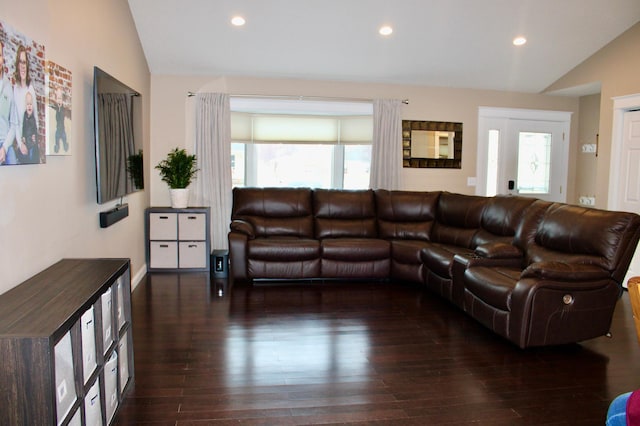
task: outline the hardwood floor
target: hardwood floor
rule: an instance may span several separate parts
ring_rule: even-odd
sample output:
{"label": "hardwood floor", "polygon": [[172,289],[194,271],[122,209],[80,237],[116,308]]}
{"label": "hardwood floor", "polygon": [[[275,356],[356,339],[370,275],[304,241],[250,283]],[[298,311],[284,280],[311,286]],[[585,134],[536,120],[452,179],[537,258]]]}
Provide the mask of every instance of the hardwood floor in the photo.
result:
{"label": "hardwood floor", "polygon": [[132,296],[136,384],[120,409],[116,424],[199,425],[211,424],[280,425],[317,424],[472,425],[603,425],[608,404],[615,395],[640,387],[640,347],[636,336],[627,292],[618,304],[612,327],[613,338],[601,337],[580,344],[524,351],[491,333],[452,305],[418,286],[394,283],[310,283],[291,285],[234,286],[217,295],[224,282],[211,282],[206,274],[151,274],[138,286]]}

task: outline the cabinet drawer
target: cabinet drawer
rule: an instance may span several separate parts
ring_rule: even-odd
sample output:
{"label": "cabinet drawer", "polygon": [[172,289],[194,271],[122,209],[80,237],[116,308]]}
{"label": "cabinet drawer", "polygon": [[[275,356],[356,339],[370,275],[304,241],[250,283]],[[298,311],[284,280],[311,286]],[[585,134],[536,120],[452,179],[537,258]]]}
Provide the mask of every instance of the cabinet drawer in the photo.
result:
{"label": "cabinet drawer", "polygon": [[178,239],[183,241],[188,240],[200,240],[202,241],[206,239],[206,215],[202,213],[182,213],[178,215],[178,225],[179,235]]}
{"label": "cabinet drawer", "polygon": [[95,335],[95,311],[94,306],[90,306],[86,312],[81,316],[81,333],[82,347],[83,369],[84,383],[85,385],[97,367],[97,357]]}
{"label": "cabinet drawer", "polygon": [[118,355],[116,351],[113,351],[109,359],[105,362],[104,373],[105,404],[105,408],[107,421],[107,424],[110,424],[113,417],[118,406],[119,397],[117,385],[118,375]]}
{"label": "cabinet drawer", "polygon": [[112,320],[113,318],[113,298],[112,289],[108,288],[101,296],[102,320],[103,351],[105,355],[114,341],[113,324]]}
{"label": "cabinet drawer", "polygon": [[173,241],[160,242],[158,241],[150,241],[150,267],[155,268],[178,268],[178,257],[177,242]]}
{"label": "cabinet drawer", "polygon": [[100,381],[96,380],[85,396],[84,401],[85,412],[86,422],[87,425],[102,425],[102,410],[100,392]]}
{"label": "cabinet drawer", "polygon": [[203,241],[191,241],[187,242],[179,242],[179,268],[206,268],[207,264],[207,260],[206,243]]}
{"label": "cabinet drawer", "polygon": [[119,343],[118,348],[118,352],[119,356],[118,360],[119,378],[119,391],[122,396],[124,394],[124,390],[129,380],[130,376],[129,372],[128,349],[128,332],[125,332],[122,337]]}
{"label": "cabinet drawer", "polygon": [[149,240],[176,240],[178,235],[177,226],[177,213],[149,213]]}
{"label": "cabinet drawer", "polygon": [[70,332],[67,332],[64,336],[55,346],[54,352],[55,354],[55,375],[56,403],[58,422],[59,426],[70,411],[77,397],[75,386],[74,361],[73,363],[72,346]]}

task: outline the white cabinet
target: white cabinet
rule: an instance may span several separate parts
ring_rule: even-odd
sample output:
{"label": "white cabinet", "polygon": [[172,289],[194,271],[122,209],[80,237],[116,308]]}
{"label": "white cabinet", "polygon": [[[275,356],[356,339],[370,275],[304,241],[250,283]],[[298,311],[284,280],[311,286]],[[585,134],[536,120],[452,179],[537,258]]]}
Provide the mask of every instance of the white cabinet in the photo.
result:
{"label": "white cabinet", "polygon": [[0,359],[4,366],[0,370],[0,425],[98,425],[111,424],[126,394],[134,383],[133,348],[131,314],[130,268],[128,259],[64,259],[0,296]]}
{"label": "white cabinet", "polygon": [[209,271],[210,265],[209,216],[211,210],[207,207],[198,207],[182,209],[176,209],[161,207],[147,208],[146,223],[147,247],[147,263],[149,271]]}

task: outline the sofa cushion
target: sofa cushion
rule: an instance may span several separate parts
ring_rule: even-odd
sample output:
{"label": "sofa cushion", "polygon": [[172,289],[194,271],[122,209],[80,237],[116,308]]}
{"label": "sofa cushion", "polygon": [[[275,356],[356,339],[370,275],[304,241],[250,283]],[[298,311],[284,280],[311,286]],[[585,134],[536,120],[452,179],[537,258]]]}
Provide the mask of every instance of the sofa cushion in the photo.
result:
{"label": "sofa cushion", "polygon": [[453,227],[466,228],[479,228],[483,211],[486,204],[489,198],[487,197],[457,194],[446,192],[442,192],[439,198],[438,203],[437,219],[439,223]]}
{"label": "sofa cushion", "polygon": [[425,249],[428,245],[427,242],[419,240],[391,240],[391,258],[398,262],[405,264],[422,264],[421,251]]}
{"label": "sofa cushion", "polygon": [[464,247],[437,243],[428,243],[424,250],[420,252],[422,261],[428,270],[441,277],[447,278],[451,278],[452,268],[455,254],[470,255],[474,254],[472,250]]}
{"label": "sofa cushion", "polygon": [[242,220],[254,227],[249,234],[255,237],[276,236],[291,236],[307,238],[313,238],[313,226],[311,189],[306,188],[233,188],[233,195],[232,220]]}
{"label": "sofa cushion", "polygon": [[478,233],[474,236],[474,246],[496,241],[510,242],[514,236],[518,226],[523,217],[524,213],[537,199],[518,196],[512,196],[498,195],[488,199],[484,207],[481,218],[480,229]]}
{"label": "sofa cushion", "polygon": [[435,220],[440,191],[430,192],[394,191],[379,189],[374,191],[377,211],[379,238],[389,239],[429,240],[432,226]]}
{"label": "sofa cushion", "polygon": [[261,238],[249,240],[247,244],[247,258],[252,259],[278,261],[286,262],[291,261],[318,259],[320,256],[320,246],[319,241],[311,239],[292,238],[280,237],[272,237],[268,238]]}
{"label": "sofa cushion", "polygon": [[491,267],[477,266],[466,270],[464,275],[465,277],[465,289],[479,299],[491,306],[504,311],[509,311],[511,307],[511,295],[520,276],[521,271],[517,268],[499,267]]}
{"label": "sofa cushion", "polygon": [[319,239],[352,237],[357,238],[373,238],[377,237],[374,195],[372,190],[338,190],[316,189],[313,193],[313,206],[315,221],[315,237]]}
{"label": "sofa cushion", "polygon": [[390,243],[385,240],[370,238],[331,238],[329,239],[323,239],[320,243],[320,254],[322,259],[330,259],[355,262],[376,260],[385,259],[390,259]]}
{"label": "sofa cushion", "polygon": [[[608,211],[558,203],[555,203],[547,209],[538,227],[534,244],[551,251],[571,254],[592,256],[593,262],[612,272],[619,265],[621,257],[628,254],[622,249],[628,245],[625,240],[638,233],[640,226],[637,215],[631,213]],[[559,260],[551,258],[535,258],[531,255],[532,261],[551,260]],[[619,279],[625,274],[620,274]],[[534,253],[537,248],[533,247]]]}
{"label": "sofa cushion", "polygon": [[439,198],[438,204],[437,221],[432,228],[431,237],[431,241],[454,245],[467,248],[473,248],[473,239],[480,227],[483,210],[488,198],[486,197],[464,195],[442,192]]}

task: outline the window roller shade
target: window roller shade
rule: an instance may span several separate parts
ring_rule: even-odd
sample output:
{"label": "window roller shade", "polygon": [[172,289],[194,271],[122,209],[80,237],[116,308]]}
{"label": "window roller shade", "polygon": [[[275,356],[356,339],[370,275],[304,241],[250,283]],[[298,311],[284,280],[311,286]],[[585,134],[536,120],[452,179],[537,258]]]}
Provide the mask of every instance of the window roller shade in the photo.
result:
{"label": "window roller shade", "polygon": [[371,143],[373,130],[372,116],[324,116],[292,115],[259,114],[232,112],[231,117],[231,137],[233,142],[250,143],[271,143],[275,142],[288,143],[336,144],[356,144]]}

